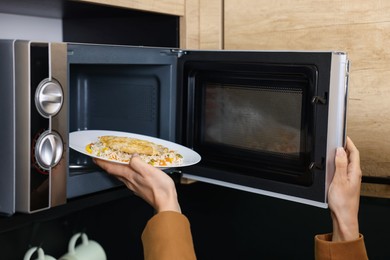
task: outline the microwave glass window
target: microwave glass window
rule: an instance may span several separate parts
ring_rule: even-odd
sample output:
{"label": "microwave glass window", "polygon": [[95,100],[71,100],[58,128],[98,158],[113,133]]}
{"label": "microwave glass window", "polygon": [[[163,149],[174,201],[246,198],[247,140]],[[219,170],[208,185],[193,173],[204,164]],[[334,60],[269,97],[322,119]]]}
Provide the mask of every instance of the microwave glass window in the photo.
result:
{"label": "microwave glass window", "polygon": [[302,89],[286,89],[268,88],[264,86],[250,86],[210,83],[205,86],[204,105],[204,141],[208,143],[212,143],[245,149],[248,150],[291,155],[298,156],[300,151],[301,137]]}
{"label": "microwave glass window", "polygon": [[[198,70],[192,70],[188,80],[193,101],[192,106],[194,113],[188,116],[190,128],[189,140],[193,140],[193,148],[202,155],[202,164],[208,167],[213,167],[231,172],[239,172],[243,175],[259,177],[304,185],[310,185],[312,181],[309,165],[313,161],[312,144],[314,124],[313,117],[315,107],[312,105],[311,98],[316,90],[316,70],[306,66],[267,66],[259,65],[254,69],[244,65],[231,64],[224,67],[214,63],[215,67]],[[238,157],[241,164],[235,163]]]}

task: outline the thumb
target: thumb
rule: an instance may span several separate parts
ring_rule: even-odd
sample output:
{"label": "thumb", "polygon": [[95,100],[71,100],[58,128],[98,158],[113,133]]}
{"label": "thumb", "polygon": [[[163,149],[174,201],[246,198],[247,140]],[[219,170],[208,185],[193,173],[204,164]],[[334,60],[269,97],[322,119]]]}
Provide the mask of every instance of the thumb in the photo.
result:
{"label": "thumb", "polygon": [[338,147],[336,151],[335,162],[335,168],[336,166],[335,173],[335,177],[337,176],[338,178],[342,177],[346,177],[347,173],[348,162],[348,158],[346,153],[344,149],[342,147]]}

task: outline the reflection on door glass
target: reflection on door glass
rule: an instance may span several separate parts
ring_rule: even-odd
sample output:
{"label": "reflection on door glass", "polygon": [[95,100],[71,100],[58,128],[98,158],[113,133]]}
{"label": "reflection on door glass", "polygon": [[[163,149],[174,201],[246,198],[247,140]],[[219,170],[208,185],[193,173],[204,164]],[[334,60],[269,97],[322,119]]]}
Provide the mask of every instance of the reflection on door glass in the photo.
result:
{"label": "reflection on door glass", "polygon": [[205,91],[204,126],[204,141],[218,144],[222,144],[257,151],[262,151],[289,154],[298,154],[300,151],[300,135],[302,111],[302,91],[294,89],[280,89],[261,87],[253,87],[223,84],[207,84]]}

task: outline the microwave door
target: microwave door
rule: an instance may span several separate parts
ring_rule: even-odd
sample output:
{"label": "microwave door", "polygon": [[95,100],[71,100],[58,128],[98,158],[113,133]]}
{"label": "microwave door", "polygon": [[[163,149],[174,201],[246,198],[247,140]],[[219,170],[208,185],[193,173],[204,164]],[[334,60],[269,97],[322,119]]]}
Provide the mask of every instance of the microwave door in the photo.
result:
{"label": "microwave door", "polygon": [[327,189],[332,178],[334,170],[334,156],[336,147],[343,146],[345,131],[347,61],[346,54],[335,52],[285,52],[215,51],[186,51],[178,60],[178,82],[181,98],[180,107],[179,138],[183,144],[194,149],[202,156],[202,161],[195,166],[183,168],[184,177],[192,179],[321,207],[327,207]]}

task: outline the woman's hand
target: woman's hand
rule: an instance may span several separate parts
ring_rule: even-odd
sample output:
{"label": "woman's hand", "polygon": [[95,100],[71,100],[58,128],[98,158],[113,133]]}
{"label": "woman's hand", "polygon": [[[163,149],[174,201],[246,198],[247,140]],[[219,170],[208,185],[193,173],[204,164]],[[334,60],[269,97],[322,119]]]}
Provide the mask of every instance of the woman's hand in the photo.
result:
{"label": "woman's hand", "polygon": [[360,197],[360,192],[362,173],[360,166],[360,158],[359,151],[348,136],[345,150],[342,148],[338,148],[336,152],[335,162],[336,168],[334,176],[329,188],[328,196],[328,200],[332,218],[333,226],[333,232],[332,241],[345,241],[357,239],[359,238],[358,214]]}
{"label": "woman's hand", "polygon": [[110,174],[116,177],[120,180],[131,190],[138,196],[145,200],[148,203],[158,212],[167,211],[172,211],[181,212],[177,197],[176,188],[174,182],[167,174],[156,168],[144,162],[135,154],[128,165],[119,164],[98,159],[93,160],[95,163]]}

